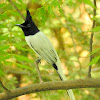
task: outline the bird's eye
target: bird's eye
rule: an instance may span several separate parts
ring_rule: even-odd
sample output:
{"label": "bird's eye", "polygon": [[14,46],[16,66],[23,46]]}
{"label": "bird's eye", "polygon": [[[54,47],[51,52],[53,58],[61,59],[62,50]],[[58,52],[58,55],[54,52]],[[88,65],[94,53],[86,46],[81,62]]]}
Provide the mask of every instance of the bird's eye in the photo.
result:
{"label": "bird's eye", "polygon": [[31,27],[31,25],[29,24],[27,24],[27,27]]}

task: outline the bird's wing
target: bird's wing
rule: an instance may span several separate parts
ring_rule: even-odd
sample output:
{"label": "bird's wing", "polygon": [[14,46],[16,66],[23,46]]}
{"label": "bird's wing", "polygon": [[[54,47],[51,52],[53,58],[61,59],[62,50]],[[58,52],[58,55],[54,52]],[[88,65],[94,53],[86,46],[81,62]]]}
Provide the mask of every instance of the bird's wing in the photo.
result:
{"label": "bird's wing", "polygon": [[41,58],[45,59],[48,63],[52,64],[56,63],[57,59],[57,54],[54,48],[51,43],[48,39],[45,34],[41,32],[41,33],[38,34],[38,33],[30,37],[32,38],[29,40],[31,40],[30,43],[31,48],[40,56],[41,56]]}
{"label": "bird's wing", "polygon": [[[40,33],[37,33],[34,35],[26,38],[26,41],[31,48],[40,56],[48,62],[48,63],[53,64],[55,65],[53,67],[56,69],[59,76],[61,80],[67,80],[66,77],[63,72],[61,67],[61,63],[57,54],[54,48],[51,43],[45,35],[45,34],[42,33],[42,32],[38,32]],[[71,100],[75,100],[75,98],[72,90],[70,89],[71,90],[67,90],[70,98]]]}

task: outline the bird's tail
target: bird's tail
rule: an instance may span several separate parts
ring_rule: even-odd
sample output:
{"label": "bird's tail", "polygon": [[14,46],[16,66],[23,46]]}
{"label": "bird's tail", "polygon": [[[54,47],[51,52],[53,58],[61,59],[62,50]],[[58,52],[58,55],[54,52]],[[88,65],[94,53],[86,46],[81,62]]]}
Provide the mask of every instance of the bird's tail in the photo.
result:
{"label": "bird's tail", "polygon": [[[59,59],[58,60],[56,64],[56,65],[58,68],[57,72],[59,76],[62,81],[67,80],[66,76],[64,74],[61,67],[61,63]],[[70,88],[68,91],[67,89],[67,92],[69,96],[70,100],[76,100],[74,96],[73,92]]]}

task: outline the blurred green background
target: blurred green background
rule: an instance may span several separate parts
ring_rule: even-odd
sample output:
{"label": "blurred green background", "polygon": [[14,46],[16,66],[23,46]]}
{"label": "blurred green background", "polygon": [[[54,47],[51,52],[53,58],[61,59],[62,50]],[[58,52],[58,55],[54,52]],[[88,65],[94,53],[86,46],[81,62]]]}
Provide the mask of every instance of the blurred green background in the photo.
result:
{"label": "blurred green background", "polygon": [[[25,17],[26,15],[26,8],[28,7],[30,11],[34,21],[40,30],[45,33],[56,49],[62,63],[62,67],[65,74],[68,80],[78,79],[86,77],[88,73],[89,53],[89,44],[92,24],[93,18],[93,9],[94,7],[92,1],[88,0],[12,0],[12,1],[22,13]],[[20,28],[15,26],[15,24],[21,24],[25,21],[23,19],[13,6],[10,4],[8,0],[0,0],[0,79],[8,89],[14,89],[18,87],[21,87],[26,86],[30,84],[39,83],[39,80],[34,63],[34,62],[37,58],[36,54],[31,50],[25,41],[23,32]],[[34,93],[22,96],[12,99],[13,100],[69,100],[69,97],[66,95],[66,91],[62,90],[58,90],[56,91],[49,91]],[[83,89],[75,89],[73,90],[76,98],[76,100],[100,100],[100,89],[98,88],[92,88],[90,89],[87,88]],[[46,61],[42,60],[40,66],[41,73],[42,77],[45,82],[50,81],[56,81],[60,80],[56,72],[52,66],[46,63]],[[100,76],[100,62],[98,59],[97,63],[92,66],[92,77],[95,78],[99,78]],[[100,31],[96,31],[94,35],[93,44],[93,50],[97,50],[100,46],[99,39],[100,41]],[[100,1],[96,0],[97,4],[97,14],[95,18],[96,20],[96,25],[100,27]],[[97,51],[93,56],[94,58],[100,55],[100,51]],[[3,92],[4,90],[0,84],[0,92]]]}

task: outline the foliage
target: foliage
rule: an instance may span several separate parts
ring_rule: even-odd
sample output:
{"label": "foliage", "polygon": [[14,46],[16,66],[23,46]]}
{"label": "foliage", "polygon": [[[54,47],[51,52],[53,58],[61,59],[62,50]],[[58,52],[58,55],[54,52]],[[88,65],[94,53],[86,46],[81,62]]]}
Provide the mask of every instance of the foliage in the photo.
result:
{"label": "foliage", "polygon": [[[82,77],[86,77],[88,69],[87,64],[88,66],[93,64],[92,73],[93,77],[97,77],[96,78],[100,77],[100,72],[99,74],[100,68],[97,66],[100,66],[100,48],[99,44],[100,36],[98,35],[100,32],[100,26],[99,22],[98,17],[95,17],[98,26],[91,30],[92,23],[91,21],[95,18],[91,18],[92,14],[92,9],[95,8],[91,0],[30,0],[32,1],[28,0],[27,1],[23,0],[12,0],[13,2],[23,14],[25,17],[26,13],[26,7],[28,7],[34,20],[36,24],[39,28],[41,30],[47,35],[55,47],[62,62],[62,65],[64,72],[69,80],[72,79],[77,79]],[[24,35],[21,29],[15,26],[15,24],[20,24],[24,22],[22,18],[15,8],[10,4],[8,0],[1,0],[0,3],[0,56],[0,78],[5,85],[10,89],[16,88],[16,87],[21,85],[22,86],[27,85],[31,83],[35,83],[39,82],[38,76],[35,67],[34,62],[37,58],[36,54],[29,48],[25,41],[24,36]],[[78,90],[73,90],[76,96],[76,100],[99,100],[100,96],[99,95],[100,90],[98,89],[76,89]],[[43,92],[35,94],[31,94],[28,96],[35,98],[41,99],[42,100],[46,99],[47,100],[55,99],[59,100],[63,99],[64,100],[66,99],[66,91],[58,90],[60,91],[55,91]],[[59,79],[55,71],[51,65],[49,65],[43,60],[41,63],[40,68],[42,76],[44,81],[55,81],[59,80]],[[93,50],[92,54],[94,58],[89,64],[89,44],[90,32],[95,32],[95,38],[93,42],[93,46],[94,52]],[[19,72],[25,72],[26,74],[16,74],[14,71]],[[100,10],[97,10],[97,15],[99,15],[100,11]],[[1,93],[4,89],[0,89]],[[14,70],[12,73],[11,70]],[[31,74],[27,74],[29,72]],[[88,21],[89,25],[87,23]],[[99,2],[98,0],[97,3]]]}

